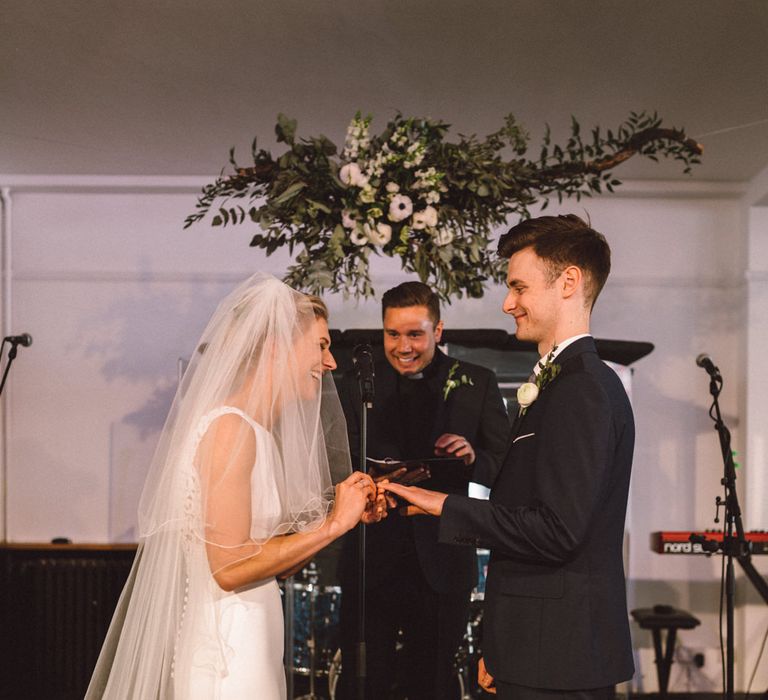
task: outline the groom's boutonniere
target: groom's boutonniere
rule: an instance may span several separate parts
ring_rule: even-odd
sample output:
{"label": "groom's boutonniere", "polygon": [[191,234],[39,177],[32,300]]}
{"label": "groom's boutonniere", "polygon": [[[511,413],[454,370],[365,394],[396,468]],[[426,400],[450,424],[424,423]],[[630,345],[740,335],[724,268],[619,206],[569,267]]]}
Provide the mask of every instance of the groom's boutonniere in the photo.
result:
{"label": "groom's boutonniere", "polygon": [[459,366],[459,362],[457,360],[450,369],[443,387],[443,393],[444,401],[448,399],[449,394],[456,388],[461,385],[473,385],[472,379],[463,373],[459,378],[454,378]]}
{"label": "groom's boutonniere", "polygon": [[539,393],[557,376],[561,368],[560,365],[553,363],[554,356],[557,346],[554,346],[547,357],[546,361],[543,363],[539,361],[540,372],[535,376],[535,382],[526,382],[519,387],[517,393],[517,399],[519,406],[519,416],[523,416],[528,409],[538,397]]}

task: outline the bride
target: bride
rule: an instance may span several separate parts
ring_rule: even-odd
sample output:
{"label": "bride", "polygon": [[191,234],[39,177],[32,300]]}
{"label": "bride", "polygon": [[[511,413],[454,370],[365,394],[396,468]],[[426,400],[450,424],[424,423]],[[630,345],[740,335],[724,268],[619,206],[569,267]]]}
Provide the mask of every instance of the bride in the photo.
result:
{"label": "bride", "polygon": [[358,472],[351,474],[345,422],[329,371],[336,367],[330,348],[326,309],[321,300],[298,293],[272,277],[256,274],[223,300],[209,323],[178,390],[152,463],[139,506],[140,539],[134,566],[121,596],[85,699],[236,700],[280,700],[285,698],[282,607],[276,577],[290,575],[321,549],[362,521],[373,522],[387,513],[370,477]]}

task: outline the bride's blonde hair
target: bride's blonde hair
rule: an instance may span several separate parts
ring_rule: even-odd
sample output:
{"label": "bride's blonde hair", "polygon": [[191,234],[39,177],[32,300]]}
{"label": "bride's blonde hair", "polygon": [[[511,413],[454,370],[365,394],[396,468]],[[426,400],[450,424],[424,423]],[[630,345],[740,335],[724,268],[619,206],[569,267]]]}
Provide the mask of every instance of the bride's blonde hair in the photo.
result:
{"label": "bride's blonde hair", "polygon": [[329,318],[329,311],[324,301],[318,296],[310,294],[304,294],[309,303],[316,319],[322,319],[327,322]]}

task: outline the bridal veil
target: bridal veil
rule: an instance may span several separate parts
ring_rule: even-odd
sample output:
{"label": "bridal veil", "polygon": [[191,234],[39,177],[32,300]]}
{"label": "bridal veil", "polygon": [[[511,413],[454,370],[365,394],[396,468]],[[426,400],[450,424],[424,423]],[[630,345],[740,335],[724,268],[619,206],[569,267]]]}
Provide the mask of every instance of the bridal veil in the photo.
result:
{"label": "bridal veil", "polygon": [[[181,381],[152,461],[139,506],[139,546],[133,567],[117,608],[85,698],[133,698],[166,700],[174,696],[174,664],[186,611],[208,609],[200,648],[192,651],[219,673],[226,673],[228,647],[210,601],[223,594],[212,574],[246,557],[258,556],[261,544],[276,536],[319,528],[333,504],[333,485],[351,473],[344,417],[330,375],[323,373],[321,350],[315,330],[315,314],[310,299],[270,276],[257,273],[222,300],[204,332]],[[250,463],[243,456],[264,454],[265,448],[271,457]]]}

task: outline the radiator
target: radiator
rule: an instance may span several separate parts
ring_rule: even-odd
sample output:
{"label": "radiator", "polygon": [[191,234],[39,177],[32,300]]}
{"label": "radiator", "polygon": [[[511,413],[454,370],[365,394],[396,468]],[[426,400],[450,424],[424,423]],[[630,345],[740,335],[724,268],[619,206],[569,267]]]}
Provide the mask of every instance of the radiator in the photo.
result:
{"label": "radiator", "polygon": [[129,573],[134,550],[68,550],[62,551],[48,550],[10,551],[6,568],[6,585],[7,623],[5,627],[7,648],[8,672],[3,697],[60,700],[83,697],[120,593]]}

